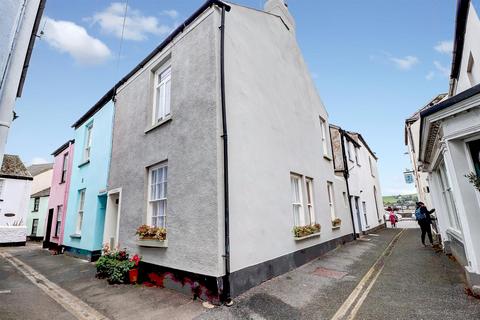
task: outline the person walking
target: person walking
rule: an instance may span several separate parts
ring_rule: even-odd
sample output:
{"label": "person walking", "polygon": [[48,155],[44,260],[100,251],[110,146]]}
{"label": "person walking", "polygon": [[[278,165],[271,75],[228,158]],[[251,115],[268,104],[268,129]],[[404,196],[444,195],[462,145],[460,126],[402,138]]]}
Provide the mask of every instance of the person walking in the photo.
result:
{"label": "person walking", "polygon": [[435,210],[436,209],[428,210],[423,202],[417,202],[416,207],[415,216],[418,223],[421,229],[421,240],[423,245],[426,246],[425,241],[425,236],[427,235],[431,245],[433,245],[433,240],[431,228],[432,220],[433,218],[429,215],[435,211]]}
{"label": "person walking", "polygon": [[393,209],[391,207],[387,207],[389,208],[387,209],[389,213],[389,219],[391,223],[391,227],[394,228],[396,228],[397,217],[396,216]]}

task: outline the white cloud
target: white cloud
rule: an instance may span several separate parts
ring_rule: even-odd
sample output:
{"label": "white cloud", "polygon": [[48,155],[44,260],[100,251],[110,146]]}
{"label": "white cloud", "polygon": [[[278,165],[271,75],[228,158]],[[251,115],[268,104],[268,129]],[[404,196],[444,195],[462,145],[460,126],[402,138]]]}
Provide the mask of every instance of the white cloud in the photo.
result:
{"label": "white cloud", "polygon": [[[169,26],[161,24],[157,18],[153,16],[144,16],[140,11],[127,6],[127,15],[125,19],[124,39],[129,40],[141,41],[146,39],[148,34],[159,35],[164,35],[172,30]],[[117,37],[120,38],[122,34],[125,6],[123,3],[113,2],[104,11],[95,13],[92,18],[87,18],[87,20],[92,21],[93,24],[99,24],[102,31],[107,34],[112,34]],[[170,15],[175,14],[171,10]]]}
{"label": "white cloud", "polygon": [[449,77],[450,73],[450,70],[446,67],[444,67],[439,61],[435,61],[433,62],[435,66],[440,73],[441,74],[446,77]]}
{"label": "white cloud", "polygon": [[68,21],[56,20],[46,17],[45,20],[45,29],[43,38],[45,39],[50,46],[61,52],[65,52],[69,54],[80,64],[98,64],[103,62],[108,59],[111,55],[109,48],[101,41],[89,35],[84,28],[72,22]]}
{"label": "white cloud", "polygon": [[432,80],[434,78],[435,74],[435,73],[434,71],[430,71],[426,76],[425,78],[428,80]]}
{"label": "white cloud", "polygon": [[31,165],[40,164],[48,163],[49,162],[45,159],[41,157],[36,157],[32,158],[32,159],[30,163]]}
{"label": "white cloud", "polygon": [[417,57],[413,56],[405,56],[404,58],[400,58],[392,57],[390,59],[397,67],[398,68],[402,70],[409,70],[415,65],[419,63],[419,59]]}
{"label": "white cloud", "polygon": [[161,14],[166,15],[173,19],[177,18],[179,15],[179,13],[175,10],[171,9],[173,10],[165,10],[161,12],[163,13]]}
{"label": "white cloud", "polygon": [[435,50],[441,53],[447,54],[451,54],[453,50],[453,41],[440,41],[434,48]]}

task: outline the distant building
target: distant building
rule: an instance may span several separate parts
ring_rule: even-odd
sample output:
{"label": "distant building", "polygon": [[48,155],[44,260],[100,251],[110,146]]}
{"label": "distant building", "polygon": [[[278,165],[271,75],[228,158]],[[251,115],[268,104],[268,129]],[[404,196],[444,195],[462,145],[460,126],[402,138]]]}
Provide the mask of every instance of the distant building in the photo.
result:
{"label": "distant building", "polygon": [[471,174],[480,180],[480,21],[473,5],[469,0],[458,0],[453,57],[448,97],[420,111],[418,142],[414,142],[418,147],[413,157],[418,160],[418,170],[427,174],[431,201],[438,217],[438,224],[445,251],[453,255],[465,268],[466,277],[470,287],[480,293],[480,192],[465,176]]}
{"label": "distant building", "polygon": [[332,138],[332,144],[336,176],[344,178],[348,186],[348,193],[343,194],[345,201],[351,209],[353,215],[356,233],[359,234],[371,232],[384,227],[384,211],[378,170],[377,165],[377,157],[370,148],[360,133],[346,131],[335,125],[330,125],[330,134]]}
{"label": "distant building", "polygon": [[67,208],[71,177],[71,173],[73,169],[74,140],[69,140],[52,153],[54,157],[54,161],[49,200],[48,205],[48,213],[46,221],[46,234],[44,242],[44,247],[54,249],[58,249],[63,244],[65,220]]}
{"label": "distant building", "polygon": [[28,208],[31,185],[33,178],[18,156],[4,154],[2,165],[0,171],[0,246],[11,245],[25,245],[27,233],[26,220],[27,220]]}
{"label": "distant building", "polygon": [[27,217],[27,236],[29,240],[43,240],[45,234],[47,213],[51,182],[53,171],[53,163],[47,163],[45,164],[38,164],[27,167],[33,178],[30,198],[29,213]]}
{"label": "distant building", "polygon": [[21,96],[33,48],[46,0],[2,0],[0,7],[0,98],[0,162],[3,156],[9,128],[14,117],[13,111],[16,98]]}

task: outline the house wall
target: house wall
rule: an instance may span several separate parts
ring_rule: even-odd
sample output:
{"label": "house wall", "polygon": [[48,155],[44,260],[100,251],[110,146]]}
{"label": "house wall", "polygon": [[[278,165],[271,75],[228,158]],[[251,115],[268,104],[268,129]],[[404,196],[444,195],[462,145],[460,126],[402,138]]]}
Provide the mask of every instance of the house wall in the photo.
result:
{"label": "house wall", "polygon": [[0,126],[0,161],[2,161],[9,127],[12,120],[12,114],[17,94],[19,84],[32,31],[39,5],[40,0],[29,0],[25,1],[11,0],[2,0],[0,8],[0,31],[0,66],[0,122],[5,125]]}
{"label": "house wall", "polygon": [[[28,208],[31,184],[31,180],[15,179],[4,179],[4,186],[2,196],[3,201],[0,202],[0,243],[19,242],[25,242],[27,233],[26,222],[29,206]],[[14,213],[16,216],[6,218],[5,213]],[[11,227],[15,224],[20,226],[18,227]]]}
{"label": "house wall", "polygon": [[[54,213],[52,221],[50,241],[59,244],[63,243],[65,221],[66,211],[67,213],[68,196],[70,185],[74,151],[74,145],[72,142],[67,148],[57,155],[54,159],[53,171],[51,183],[50,195],[48,205],[48,209],[53,209]],[[56,224],[58,211],[57,208],[61,205],[63,206],[62,223],[58,237],[55,236]],[[68,157],[67,172],[65,182],[61,183],[64,155],[68,153]]]}
{"label": "house wall", "polygon": [[[44,237],[45,233],[47,212],[48,212],[48,206],[49,196],[45,197],[40,197],[39,206],[38,211],[33,211],[34,207],[34,198],[30,198],[29,207],[29,211],[27,221],[27,236],[31,236],[35,237],[40,238]],[[32,232],[33,220],[38,218],[38,225],[36,235],[33,235]]]}
{"label": "house wall", "polygon": [[[466,30],[465,35],[465,39],[459,75],[457,86],[455,94],[457,94],[472,87],[472,86],[480,83],[480,43],[478,40],[478,35],[480,32],[480,21],[474,6],[471,2],[469,10]],[[470,54],[473,56],[475,62],[470,76],[467,72],[468,63]]]}
{"label": "house wall", "polygon": [[[63,244],[69,247],[89,251],[89,252],[101,250],[102,242],[105,206],[103,197],[105,197],[110,162],[112,138],[112,129],[114,113],[114,106],[111,101],[104,106],[89,119],[75,130],[75,141],[69,193],[68,198],[68,204],[64,230]],[[75,232],[78,215],[79,193],[81,189],[86,189],[81,238],[75,238],[71,237]],[[90,161],[86,164],[83,158],[86,135],[86,127],[93,122],[92,141],[90,157]],[[84,251],[79,251],[82,256]]]}
{"label": "house wall", "polygon": [[[219,148],[221,142],[219,125],[219,54],[218,39],[219,13],[210,8],[191,25],[163,51],[118,91],[113,139],[112,160],[109,178],[109,190],[121,188],[119,239],[120,246],[141,254],[144,262],[211,276],[223,276],[222,257],[223,239],[219,232],[220,218],[223,214],[223,206],[218,203],[220,197]],[[147,248],[136,245],[135,229],[143,224],[152,224],[147,219],[147,197],[148,167],[168,159],[167,228],[168,248]],[[171,120],[150,131],[153,100],[153,71],[159,67],[171,55]]]}
{"label": "house wall", "polygon": [[52,182],[53,168],[35,176],[33,178],[31,189],[31,194],[34,194],[38,192],[46,189],[50,187]]}
{"label": "house wall", "polygon": [[[343,201],[336,200],[336,213],[343,221],[340,229],[332,230],[327,191],[327,181],[333,182],[335,191],[344,190],[344,183],[335,178],[332,160],[324,157],[321,139],[320,116],[328,121],[328,116],[305,64],[293,32],[289,31],[279,17],[232,4],[232,10],[226,14],[226,84],[229,149],[229,163],[231,268],[233,272],[258,265],[260,270],[252,272],[253,281],[263,281],[275,275],[276,270],[286,271],[295,265],[293,253],[316,246],[352,233],[351,222]],[[314,200],[316,219],[322,226],[321,236],[295,242],[293,234],[294,220],[292,210],[291,172],[313,178]],[[269,273],[261,268],[260,264],[277,259]],[[249,279],[236,279],[243,282]]]}
{"label": "house wall", "polygon": [[[358,150],[359,164],[356,163],[352,144],[352,157],[353,161],[347,158],[350,174],[349,179],[350,195],[353,197],[359,197],[360,221],[359,225],[358,217],[355,210],[356,206],[353,198],[351,199],[357,228],[360,225],[363,232],[373,229],[384,223],[384,213],[382,195],[380,186],[377,162],[362,142],[358,138],[358,142],[361,146]],[[365,220],[365,213],[363,203],[366,202],[366,214],[367,218]],[[374,185],[376,189],[376,200],[375,202]],[[372,169],[370,167],[369,158],[371,159]]]}

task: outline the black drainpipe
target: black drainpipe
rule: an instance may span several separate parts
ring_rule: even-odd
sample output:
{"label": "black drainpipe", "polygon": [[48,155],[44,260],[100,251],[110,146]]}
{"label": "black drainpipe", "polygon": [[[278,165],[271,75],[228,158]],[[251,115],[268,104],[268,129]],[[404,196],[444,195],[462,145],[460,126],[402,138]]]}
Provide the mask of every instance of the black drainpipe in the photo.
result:
{"label": "black drainpipe", "polygon": [[225,87],[225,66],[224,62],[225,44],[225,13],[226,9],[222,5],[221,12],[221,24],[220,29],[221,33],[220,44],[220,64],[221,98],[222,120],[223,134],[222,132],[223,146],[224,196],[224,241],[225,251],[224,255],[225,261],[225,275],[223,278],[222,300],[227,304],[231,304],[230,287],[230,250],[229,227],[229,196],[228,163],[228,144],[227,123],[226,110]]}
{"label": "black drainpipe", "polygon": [[355,241],[357,237],[355,227],[354,215],[353,211],[351,198],[348,178],[349,180],[349,173],[348,164],[346,156],[346,151],[344,142],[345,140],[345,132],[343,129],[339,129],[340,133],[342,149],[343,163],[344,168],[343,172],[346,183],[347,190],[347,194],[349,206],[352,223],[353,229],[353,236]]}

